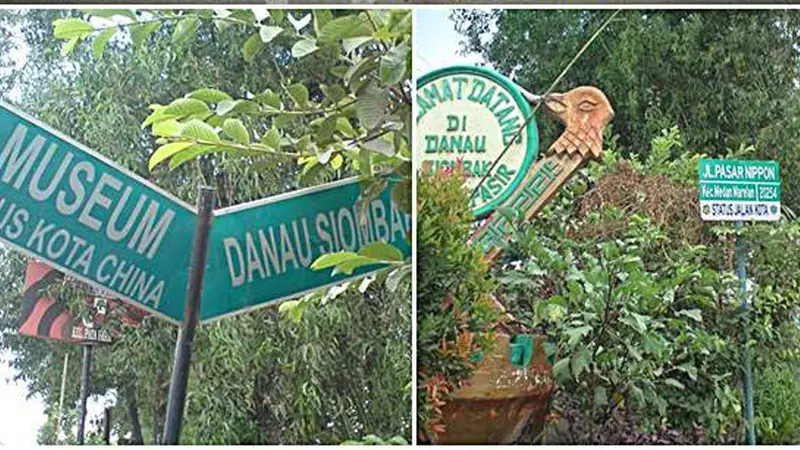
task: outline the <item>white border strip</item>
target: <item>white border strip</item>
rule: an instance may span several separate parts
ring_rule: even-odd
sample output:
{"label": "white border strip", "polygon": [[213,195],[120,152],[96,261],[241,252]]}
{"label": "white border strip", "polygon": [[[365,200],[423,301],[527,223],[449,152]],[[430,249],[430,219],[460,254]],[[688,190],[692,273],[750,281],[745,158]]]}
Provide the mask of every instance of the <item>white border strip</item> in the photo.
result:
{"label": "white border strip", "polygon": [[360,177],[351,177],[344,179],[335,181],[314,186],[295,190],[244,203],[234,205],[219,209],[214,211],[214,216],[218,217],[244,210],[253,208],[308,194],[325,191],[331,189],[358,182]]}
{"label": "white border strip", "polygon": [[412,188],[411,201],[411,232],[412,236],[411,245],[412,268],[411,305],[411,384],[412,388],[410,417],[411,429],[411,439],[408,445],[417,446],[418,425],[417,420],[418,397],[417,372],[418,368],[417,361],[417,266],[417,221],[418,213],[417,190],[418,186],[417,177],[419,166],[419,158],[413,158],[417,131],[416,120],[418,113],[418,107],[416,99],[417,76],[413,66],[418,63],[418,51],[417,30],[418,20],[417,8],[412,8],[412,56],[411,91],[412,105],[411,118],[412,122],[410,147],[412,156],[411,184]]}
{"label": "white border strip", "polygon": [[[217,316],[199,320],[202,325],[213,323],[221,319],[236,316],[254,311],[260,309],[277,305],[280,303],[317,291],[357,280],[389,268],[389,266],[379,268],[363,274],[357,275],[351,277],[308,289],[301,292],[289,294],[280,298],[255,305],[250,306]],[[200,312],[202,315],[202,304]]]}
{"label": "white border strip", "polygon": [[709,184],[732,184],[741,185],[745,184],[768,185],[776,185],[780,186],[780,181],[775,182],[761,181],[738,181],[716,180],[712,180],[704,179],[699,181],[701,186]]}

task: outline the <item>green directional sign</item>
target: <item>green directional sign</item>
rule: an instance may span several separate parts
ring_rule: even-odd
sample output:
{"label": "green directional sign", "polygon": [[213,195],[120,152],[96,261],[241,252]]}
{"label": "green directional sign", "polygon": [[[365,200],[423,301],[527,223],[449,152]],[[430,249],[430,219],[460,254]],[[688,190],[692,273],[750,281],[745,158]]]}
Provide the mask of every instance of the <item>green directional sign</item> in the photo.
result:
{"label": "green directional sign", "polygon": [[[66,136],[0,102],[0,241],[95,287],[106,290],[128,302],[177,324],[183,320],[192,241],[194,237],[196,218],[195,209]],[[410,216],[398,210],[391,200],[391,185],[369,204],[358,201],[362,190],[354,178],[215,211],[212,222],[201,306],[201,320],[205,321],[243,312],[362,276],[382,267],[373,264],[350,273],[331,276],[331,270],[313,271],[310,266],[321,254],[356,250],[377,240],[391,243],[409,255]]]}
{"label": "green directional sign", "polygon": [[722,160],[705,159],[700,162],[699,172],[700,190],[700,207],[702,220],[710,221],[775,221],[780,219],[780,172],[779,163],[771,161]]}
{"label": "green directional sign", "polygon": [[362,191],[356,179],[348,179],[273,197],[216,211],[209,241],[207,269],[201,306],[201,321],[207,321],[247,311],[362,276],[381,268],[378,264],[356,270],[350,275],[340,274],[332,276],[330,270],[313,270],[309,267],[320,255],[342,251],[356,252],[363,246],[376,241],[387,242],[399,248],[407,257],[410,253],[409,238],[411,227],[410,216],[396,208],[391,199],[391,183],[379,197],[366,204],[357,202]]}
{"label": "green directional sign", "polygon": [[194,233],[195,211],[183,202],[89,149],[10,106],[0,103],[0,240],[29,256],[40,259],[66,273],[93,286],[111,291],[123,300],[177,323],[183,316],[190,248]]}

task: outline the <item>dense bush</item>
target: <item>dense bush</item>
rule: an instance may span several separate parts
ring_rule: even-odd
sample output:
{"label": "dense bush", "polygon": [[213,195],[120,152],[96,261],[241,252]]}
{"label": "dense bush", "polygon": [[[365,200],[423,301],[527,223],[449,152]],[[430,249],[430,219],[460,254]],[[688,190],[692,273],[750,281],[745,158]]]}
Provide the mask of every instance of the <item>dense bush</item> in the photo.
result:
{"label": "dense bush", "polygon": [[440,418],[441,408],[446,402],[448,393],[470,376],[473,366],[471,358],[474,351],[480,351],[490,345],[491,333],[478,335],[472,333],[491,332],[491,326],[500,318],[490,295],[495,283],[488,277],[488,268],[480,248],[467,245],[473,218],[467,202],[467,193],[463,186],[463,172],[457,170],[420,175],[418,184],[417,259],[417,316],[418,406],[417,419],[423,441],[444,430]]}
{"label": "dense bush", "polygon": [[[529,225],[519,224],[503,263],[494,268],[504,303],[529,327],[550,336],[549,352],[555,359],[554,372],[562,387],[553,408],[562,414],[545,434],[552,441],[582,443],[714,443],[743,441],[742,349],[745,345],[738,284],[733,274],[734,227],[699,222],[697,215],[696,173],[699,156],[677,151],[683,142],[675,129],[654,138],[647,160],[622,159],[611,149],[602,162],[586,170]],[[798,224],[788,219],[776,224],[748,225],[742,236],[749,248],[753,304],[749,324],[755,366],[764,367],[780,362],[779,349],[797,348],[800,342],[785,326],[795,322],[800,304],[797,289],[800,258],[780,250],[796,246]],[[773,443],[792,438],[788,430],[800,415],[780,403],[800,394],[799,384],[787,382],[788,372],[776,370],[764,373],[763,387],[780,382],[785,392],[778,397],[771,393],[758,402],[760,440]],[[750,151],[744,148],[730,154],[734,157]]]}

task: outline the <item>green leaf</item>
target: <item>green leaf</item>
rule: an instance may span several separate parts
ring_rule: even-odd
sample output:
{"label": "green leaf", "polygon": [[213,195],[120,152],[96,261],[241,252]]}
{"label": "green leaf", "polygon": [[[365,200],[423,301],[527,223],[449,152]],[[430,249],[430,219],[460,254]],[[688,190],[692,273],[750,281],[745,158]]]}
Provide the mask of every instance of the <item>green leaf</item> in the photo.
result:
{"label": "green leaf", "polygon": [[683,364],[679,366],[678,365],[677,369],[687,374],[692,381],[697,381],[698,375],[698,371],[696,367],[694,365],[690,364]]}
{"label": "green leaf", "polygon": [[211,88],[202,88],[189,93],[185,97],[199,100],[209,104],[216,104],[224,100],[232,100],[230,95],[220,90]]}
{"label": "green leaf", "polygon": [[280,114],[273,119],[273,124],[276,128],[281,129],[287,126],[292,123],[296,119],[296,115],[286,114]]}
{"label": "green leaf", "polygon": [[344,78],[348,71],[349,67],[350,66],[340,65],[341,66],[336,66],[330,69],[329,72],[333,75],[339,78]]}
{"label": "green leaf", "polygon": [[76,37],[69,40],[69,41],[65,43],[61,50],[61,55],[63,56],[67,56],[73,51],[80,39],[80,38]]}
{"label": "green leaf", "polygon": [[356,133],[349,119],[345,117],[337,117],[336,124],[335,128],[345,136],[351,138],[355,137]]}
{"label": "green leaf", "polygon": [[402,81],[406,78],[407,60],[410,50],[406,43],[394,47],[385,55],[380,58],[380,78],[383,83],[387,85],[393,85]]}
{"label": "green leaf", "polygon": [[259,33],[255,33],[248,38],[243,45],[241,50],[243,57],[246,62],[251,63],[254,59],[256,55],[265,45]]}
{"label": "green leaf", "polygon": [[342,41],[342,45],[345,55],[348,55],[362,45],[373,40],[372,36],[363,37],[347,38]]}
{"label": "green leaf", "polygon": [[220,140],[213,128],[201,120],[193,119],[185,124],[180,134],[181,136],[203,141],[212,142],[219,142]]}
{"label": "green leaf", "polygon": [[359,95],[356,106],[356,114],[362,126],[368,130],[371,130],[377,127],[385,120],[386,110],[388,105],[387,92],[371,84]]}
{"label": "green leaf", "polygon": [[174,119],[165,119],[167,120],[158,121],[153,124],[152,130],[152,134],[156,136],[160,136],[169,137],[179,135],[181,128],[182,130],[183,125]]}
{"label": "green leaf", "polygon": [[571,358],[567,357],[560,360],[553,365],[553,374],[556,379],[563,383],[570,380],[571,376],[569,368],[570,364],[570,359]]}
{"label": "green leaf", "polygon": [[672,378],[666,378],[668,379],[664,379],[664,383],[671,386],[675,387],[681,390],[682,390],[686,387],[685,386],[677,380],[676,380]]}
{"label": "green leaf", "polygon": [[261,138],[261,143],[267,146],[276,150],[280,149],[280,140],[281,138],[280,133],[276,128],[272,128]]}
{"label": "green leaf", "polygon": [[170,170],[173,170],[185,163],[205,154],[206,154],[223,149],[210,145],[196,145],[191,148],[186,149],[178,153],[170,159],[169,166]]}
{"label": "green leaf", "polygon": [[313,12],[314,25],[314,29],[315,33],[319,34],[324,26],[333,19],[333,14],[330,10],[324,9],[315,9]]}
{"label": "green leaf", "polygon": [[396,184],[392,191],[392,200],[399,210],[411,214],[411,179],[406,178]]}
{"label": "green leaf", "polygon": [[199,116],[212,113],[211,112],[207,104],[200,100],[192,98],[180,98],[175,100],[164,108],[162,111],[165,116],[169,116],[175,118],[180,118],[192,116]]}
{"label": "green leaf", "polygon": [[294,323],[298,323],[301,321],[303,312],[305,308],[304,302],[301,300],[292,300],[281,303],[278,309],[279,313],[284,315],[290,318]]}
{"label": "green leaf", "polygon": [[280,24],[283,20],[285,16],[285,11],[280,9],[274,9],[269,11],[269,14],[275,24]]}
{"label": "green leaf", "polygon": [[366,18],[360,14],[352,14],[346,16],[340,17],[325,24],[318,34],[319,40],[331,42],[347,38],[372,36],[372,28]]}
{"label": "green leaf", "polygon": [[350,66],[345,74],[344,78],[346,85],[353,86],[355,82],[359,81],[363,75],[371,74],[371,71],[377,67],[378,61],[376,57],[364,57],[353,65]]}
{"label": "green leaf", "polygon": [[332,102],[330,103],[336,103],[340,100],[344,98],[347,94],[344,88],[340,85],[335,84],[333,85],[321,85],[321,89],[326,98]]}
{"label": "green leaf", "polygon": [[143,23],[130,26],[131,40],[134,46],[134,47],[138,48],[142,46],[149,36],[153,34],[160,27],[162,23],[161,21],[154,21],[156,22]]}
{"label": "green leaf", "polygon": [[287,88],[288,92],[299,108],[305,108],[308,104],[309,97],[309,93],[306,87],[301,83],[297,83],[292,85]]}
{"label": "green leaf", "polygon": [[126,17],[135,21],[137,17],[134,11],[130,10],[120,9],[80,9],[81,12],[89,16],[91,16],[103,18],[110,19],[116,16]]}
{"label": "green leaf", "polygon": [[175,142],[164,145],[158,148],[150,157],[148,165],[149,170],[153,170],[155,166],[187,148],[191,147],[195,143],[183,141],[185,142]]}
{"label": "green leaf", "polygon": [[700,309],[690,309],[688,310],[682,310],[677,312],[676,315],[681,316],[685,316],[690,318],[697,322],[702,322],[702,315]]}
{"label": "green leaf", "polygon": [[100,59],[102,56],[104,50],[111,38],[117,32],[117,28],[109,28],[103,31],[96,36],[93,41],[92,46],[93,52],[96,59]]}
{"label": "green leaf", "polygon": [[584,348],[572,356],[571,362],[572,372],[575,379],[579,378],[582,373],[588,368],[591,362],[592,358],[592,354],[590,350],[586,348]]}
{"label": "green leaf", "polygon": [[402,252],[394,246],[384,242],[378,241],[370,244],[359,249],[358,254],[364,256],[378,260],[402,262],[404,258]]}
{"label": "green leaf", "polygon": [[259,35],[263,43],[269,43],[283,31],[283,28],[274,26],[261,26],[259,30]]}
{"label": "green leaf", "polygon": [[200,21],[198,16],[191,15],[179,21],[176,25],[172,35],[172,44],[182,44],[188,42],[194,38],[199,27]]}
{"label": "green leaf", "polygon": [[229,136],[237,142],[244,145],[249,145],[250,141],[249,134],[246,128],[242,122],[238,119],[226,119],[223,125],[223,131]]}
{"label": "green leaf", "polygon": [[593,327],[589,325],[584,325],[586,326],[582,326],[566,330],[565,333],[569,338],[568,343],[568,347],[573,347],[578,344],[584,336],[588,334],[592,331]]}
{"label": "green leaf", "polygon": [[341,251],[343,252],[330,253],[322,255],[310,265],[313,270],[318,270],[333,267],[347,262],[364,259],[363,257],[355,253]]}
{"label": "green leaf", "polygon": [[370,151],[382,154],[390,157],[394,155],[395,151],[394,144],[386,139],[390,139],[388,135],[384,135],[377,138],[366,141],[361,143],[361,146],[365,148]]}
{"label": "green leaf", "polygon": [[219,116],[224,116],[236,112],[240,112],[246,110],[255,110],[256,107],[250,102],[246,100],[221,100],[217,105],[215,112],[215,114]]}
{"label": "green leaf", "polygon": [[291,53],[293,57],[298,59],[308,55],[318,50],[315,40],[304,38],[295,43],[291,49]]}
{"label": "green leaf", "polygon": [[269,89],[267,89],[253,98],[254,102],[255,101],[279,110],[282,108],[280,98],[276,93]]}
{"label": "green leaf", "polygon": [[341,154],[336,154],[332,159],[330,162],[331,168],[334,170],[338,170],[342,165],[344,161],[344,159]]}
{"label": "green leaf", "polygon": [[54,37],[58,39],[69,40],[80,39],[84,39],[90,35],[95,29],[90,23],[84,20],[76,18],[68,18],[66,19],[58,19],[54,21]]}

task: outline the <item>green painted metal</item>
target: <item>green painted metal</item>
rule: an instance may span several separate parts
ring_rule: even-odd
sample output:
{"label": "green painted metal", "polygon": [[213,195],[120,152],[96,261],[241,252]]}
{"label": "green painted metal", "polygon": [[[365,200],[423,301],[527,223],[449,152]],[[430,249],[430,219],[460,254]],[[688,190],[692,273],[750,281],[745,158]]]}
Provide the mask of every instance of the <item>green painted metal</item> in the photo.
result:
{"label": "green painted metal", "polygon": [[383,267],[379,265],[368,266],[357,270],[350,275],[343,274],[331,275],[331,270],[312,270],[309,266],[322,254],[344,251],[356,252],[361,247],[377,240],[387,242],[399,248],[405,256],[410,255],[409,239],[411,227],[410,215],[399,210],[391,200],[392,182],[364,211],[357,206],[361,191],[357,178],[351,178],[216,211],[211,233],[207,263],[210,269],[207,273],[201,306],[201,321],[206,322],[272,304],[302,295],[318,289],[362,277]]}
{"label": "green painted metal", "polygon": [[193,238],[194,210],[187,204],[66,136],[10,106],[0,103],[0,240],[27,255],[44,261],[71,276],[98,288],[110,291],[123,300],[175,323],[181,320],[188,268],[189,248]]}
{"label": "green painted metal", "polygon": [[511,360],[512,365],[517,368],[527,368],[531,363],[534,347],[534,339],[533,335],[522,334],[513,336],[510,342]]}
{"label": "green painted metal", "polygon": [[773,161],[725,160],[704,159],[699,162],[699,185],[701,215],[703,220],[718,221],[754,220],[763,221],[774,221],[780,219],[780,165]]}
{"label": "green painted metal", "polygon": [[741,236],[743,225],[740,220],[735,226],[737,232],[735,254],[736,262],[736,274],[739,280],[740,286],[741,305],[744,318],[743,332],[745,345],[743,349],[744,375],[745,417],[746,439],[748,445],[756,445],[754,422],[754,405],[752,379],[752,356],[748,345],[749,339],[749,301],[746,269],[747,263],[747,250],[746,245]]}

